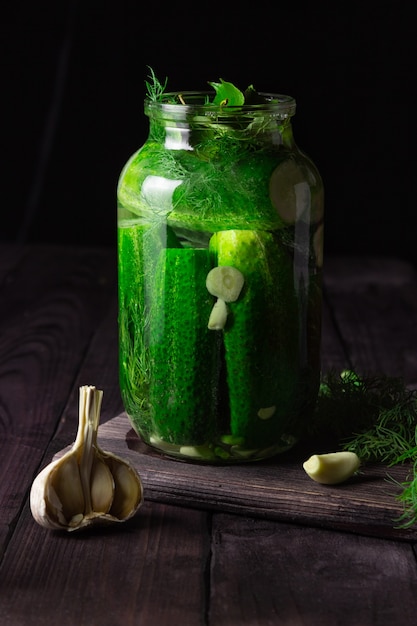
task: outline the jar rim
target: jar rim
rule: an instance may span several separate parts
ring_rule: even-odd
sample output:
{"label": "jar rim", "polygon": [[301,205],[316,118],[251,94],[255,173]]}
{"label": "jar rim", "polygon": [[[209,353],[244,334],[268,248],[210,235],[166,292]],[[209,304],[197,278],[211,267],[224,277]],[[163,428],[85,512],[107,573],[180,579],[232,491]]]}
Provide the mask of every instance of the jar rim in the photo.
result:
{"label": "jar rim", "polygon": [[145,99],[145,111],[158,111],[177,115],[178,113],[189,114],[196,113],[207,116],[218,115],[230,115],[256,113],[262,112],[267,114],[278,115],[283,118],[291,117],[295,114],[296,106],[296,100],[291,96],[285,94],[281,94],[266,92],[258,92],[264,101],[260,103],[252,103],[240,105],[226,105],[228,106],[215,105],[207,99],[212,98],[216,92],[207,90],[208,91],[179,91],[167,92],[162,95],[160,100],[156,101]]}

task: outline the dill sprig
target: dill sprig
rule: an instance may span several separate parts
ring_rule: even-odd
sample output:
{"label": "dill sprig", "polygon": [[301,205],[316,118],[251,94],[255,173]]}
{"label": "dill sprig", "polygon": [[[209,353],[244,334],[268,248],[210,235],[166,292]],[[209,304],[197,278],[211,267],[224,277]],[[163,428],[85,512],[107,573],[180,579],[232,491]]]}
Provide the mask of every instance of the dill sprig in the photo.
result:
{"label": "dill sprig", "polygon": [[395,481],[401,490],[400,494],[397,496],[397,500],[403,504],[403,514],[396,520],[397,524],[397,528],[409,528],[417,523],[417,448],[414,451],[414,456],[415,460],[409,475],[409,479],[401,483]]}
{"label": "dill sprig", "polygon": [[409,404],[401,403],[391,408],[380,408],[376,423],[366,431],[353,434],[349,440],[343,444],[344,449],[354,452],[364,460],[374,460],[391,465],[401,463],[410,453],[410,449],[414,443],[415,429],[417,418],[416,408]]}
{"label": "dill sprig", "polygon": [[340,374],[332,371],[322,378],[313,427],[314,432],[324,432],[331,433],[339,439],[351,437],[353,433],[362,433],[375,425],[383,412],[407,405],[410,401],[409,396],[410,392],[399,378],[393,378],[385,376],[365,376],[361,377],[351,370],[344,370]]}
{"label": "dill sprig", "polygon": [[408,462],[412,463],[407,480],[401,483],[393,480],[401,490],[396,499],[403,504],[403,513],[397,521],[400,528],[407,528],[417,523],[417,389],[409,390],[402,379],[383,376],[361,377],[351,370],[346,370],[340,374],[331,372],[322,379],[313,427],[311,431],[314,435],[325,433],[336,437],[342,449],[355,452],[362,461],[376,461],[392,466]]}
{"label": "dill sprig", "polygon": [[[417,523],[417,445],[404,451],[392,464],[397,464],[412,460],[413,464],[408,476],[407,480],[401,483],[394,481],[400,487],[401,491],[397,498],[403,505],[403,514],[397,520],[397,528],[408,528]],[[417,427],[416,425],[414,437],[414,443],[417,444]]]}
{"label": "dill sprig", "polygon": [[145,84],[147,93],[147,97],[150,101],[155,102],[159,102],[161,101],[166,89],[168,81],[167,76],[163,83],[160,82],[152,68],[148,66],[150,73],[148,80],[145,80]]}

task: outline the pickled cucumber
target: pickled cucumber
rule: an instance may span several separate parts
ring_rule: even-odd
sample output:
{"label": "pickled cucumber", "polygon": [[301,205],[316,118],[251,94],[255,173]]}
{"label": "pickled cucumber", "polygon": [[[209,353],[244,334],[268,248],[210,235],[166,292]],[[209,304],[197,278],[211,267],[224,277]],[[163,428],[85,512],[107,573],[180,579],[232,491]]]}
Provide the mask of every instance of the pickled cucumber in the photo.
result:
{"label": "pickled cucumber", "polygon": [[299,373],[300,323],[297,300],[294,284],[292,260],[287,251],[282,249],[272,233],[248,230],[228,230],[214,234],[210,242],[210,251],[216,264],[235,267],[243,274],[245,282],[238,300],[229,304],[229,315],[224,331],[225,360],[230,412],[230,429],[231,435],[244,441],[245,449],[267,447],[286,435],[287,430],[295,416],[294,397]]}
{"label": "pickled cucumber", "polygon": [[149,336],[151,377],[150,382],[150,401],[154,434],[163,441],[170,444],[192,446],[201,445],[213,438],[216,428],[216,402],[218,370],[218,337],[206,327],[213,304],[205,285],[206,277],[211,267],[208,249],[162,249],[155,271],[155,297]]}
{"label": "pickled cucumber", "polygon": [[154,289],[152,277],[152,269],[162,249],[168,246],[180,246],[179,242],[169,227],[161,223],[139,223],[125,220],[118,228],[118,253],[119,339],[119,375],[124,404],[132,419],[136,420],[139,413],[144,421],[148,412],[148,401],[150,366],[149,362],[148,337]]}

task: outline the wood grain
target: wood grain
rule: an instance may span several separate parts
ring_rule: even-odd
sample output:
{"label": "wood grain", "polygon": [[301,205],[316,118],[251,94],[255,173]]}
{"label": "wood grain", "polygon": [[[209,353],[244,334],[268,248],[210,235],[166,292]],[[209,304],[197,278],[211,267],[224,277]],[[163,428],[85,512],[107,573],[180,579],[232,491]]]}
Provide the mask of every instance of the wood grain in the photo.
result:
{"label": "wood grain", "polygon": [[93,624],[102,626],[145,625],[171,626],[177,624],[188,626],[204,626],[205,571],[210,545],[208,530],[204,514],[170,506],[145,504],[137,516],[121,526],[96,529],[77,535],[60,532],[51,532],[35,526],[26,507],[0,568],[0,623],[9,626],[75,626],[89,626]]}
{"label": "wood grain", "polygon": [[412,266],[402,261],[363,257],[365,258],[335,258],[329,263],[325,275],[326,301],[332,312],[332,317],[351,364],[361,374],[382,374],[402,377],[410,387],[417,388],[417,273]]}
{"label": "wood grain", "polygon": [[415,560],[411,545],[313,528],[298,528],[294,525],[276,524],[263,520],[216,514],[213,523],[211,589],[209,623],[216,626],[306,626],[364,626],[374,624],[380,626],[409,623],[414,625],[417,612],[417,577]]}
{"label": "wood grain", "polygon": [[[126,414],[122,414],[99,427],[99,443],[103,448],[130,461],[141,475],[145,491],[145,497],[149,500],[214,511],[228,512],[276,520],[349,531],[366,535],[411,540],[417,539],[417,529],[406,530],[394,527],[403,510],[396,500],[398,489],[394,483],[387,480],[387,469],[379,464],[364,466],[360,474],[347,483],[336,486],[325,486],[317,484],[308,477],[302,468],[302,461],[307,458],[307,450],[289,453],[265,462],[235,466],[215,466],[181,462],[169,459],[149,450],[132,430]],[[404,465],[389,469],[389,476],[400,482],[406,479],[408,469]],[[60,456],[64,449],[55,456]]]}
{"label": "wood grain", "polygon": [[[360,476],[339,487],[323,487],[312,482],[300,467],[308,446],[264,463],[234,467],[218,467],[177,462],[161,457],[141,444],[124,414],[118,389],[116,267],[114,250],[0,246],[0,529],[0,623],[8,626],[131,625],[233,626],[237,625],[380,626],[413,622],[417,609],[416,565],[414,551],[417,530],[402,531],[394,528],[393,521],[401,511],[383,466],[364,466]],[[323,369],[355,366],[367,371],[383,370],[394,375],[404,375],[410,385],[417,380],[416,273],[410,266],[391,259],[327,259],[322,351]],[[46,531],[35,524],[28,509],[28,494],[34,474],[74,440],[78,418],[78,387],[90,383],[104,390],[99,444],[133,461],[141,474],[145,489],[145,504],[131,521],[116,527],[97,529],[78,535]],[[401,481],[408,469],[394,468],[391,475]]]}
{"label": "wood grain", "polygon": [[[402,466],[388,469],[379,465],[368,465],[348,484],[332,487],[325,487],[312,482],[302,470],[302,463],[311,453],[329,450],[304,447],[265,463],[218,467],[178,462],[164,458],[143,445],[132,429],[124,411],[110,419],[104,396],[105,423],[100,426],[99,435],[104,448],[129,459],[138,470],[144,481],[147,498],[154,501],[194,507],[214,511],[223,511],[328,528],[343,529],[362,534],[411,540],[417,537],[417,531],[396,528],[396,523],[403,510],[395,497],[400,491],[394,481],[405,481],[410,467]],[[399,351],[406,349],[407,345],[404,329],[409,333],[414,332],[413,320],[417,318],[417,305],[412,294],[417,293],[416,274],[406,265],[371,259],[341,262],[337,259],[330,265],[326,281],[326,302],[324,306],[322,356],[324,369],[361,365],[373,372],[389,368],[391,374],[398,373],[390,361],[394,341]],[[89,354],[89,358],[95,358],[96,371],[115,372],[114,365],[105,363],[116,353],[117,339],[116,311],[113,304],[112,312],[108,315]],[[390,302],[390,342],[381,340],[388,327],[385,317],[375,315],[375,307],[387,306]],[[407,368],[408,380],[412,379],[415,370]],[[75,435],[76,414],[71,419]],[[115,388],[110,392],[120,401]],[[74,396],[72,402],[73,412],[77,404]],[[409,308],[401,305],[405,297]],[[115,409],[118,405],[111,400],[110,406]]]}
{"label": "wood grain", "polygon": [[96,331],[108,310],[109,303],[114,296],[116,271],[113,252],[105,251],[48,247],[14,248],[0,247],[0,444],[2,477],[7,476],[0,488],[0,553],[3,548],[21,510],[24,496],[28,494],[31,483],[43,460],[45,451],[54,434],[72,390],[74,380]]}

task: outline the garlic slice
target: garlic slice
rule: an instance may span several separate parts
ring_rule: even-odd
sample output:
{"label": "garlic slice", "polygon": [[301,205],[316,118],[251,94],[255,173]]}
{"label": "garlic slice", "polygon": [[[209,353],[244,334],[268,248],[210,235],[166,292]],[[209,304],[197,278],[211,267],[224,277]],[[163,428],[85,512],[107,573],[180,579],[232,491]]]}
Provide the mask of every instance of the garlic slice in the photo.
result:
{"label": "garlic slice", "polygon": [[215,266],[208,274],[206,278],[206,286],[209,293],[227,302],[233,302],[237,300],[244,285],[244,276],[239,270],[231,266]]}
{"label": "garlic slice", "polygon": [[79,405],[79,421],[76,439],[71,449],[60,458],[53,461],[38,474],[33,483],[30,494],[30,508],[36,522],[46,528],[73,531],[93,525],[122,522],[133,516],[143,502],[143,488],[139,475],[130,463],[111,453],[103,451],[97,443],[97,436],[103,392],[92,386],[81,386],[80,390]]}

